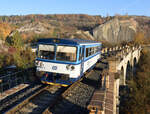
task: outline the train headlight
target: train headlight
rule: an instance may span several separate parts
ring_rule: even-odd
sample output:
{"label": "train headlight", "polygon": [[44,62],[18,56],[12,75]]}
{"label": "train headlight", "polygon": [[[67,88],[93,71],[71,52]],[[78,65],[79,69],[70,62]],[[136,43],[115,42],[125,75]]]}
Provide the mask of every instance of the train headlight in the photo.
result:
{"label": "train headlight", "polygon": [[70,69],[70,65],[67,65],[66,68],[68,71]]}
{"label": "train headlight", "polygon": [[73,65],[68,65],[67,64],[66,69],[69,70],[73,71],[75,68]]}
{"label": "train headlight", "polygon": [[35,61],[35,66],[38,66],[39,62],[40,61]]}
{"label": "train headlight", "polygon": [[71,66],[71,71],[75,69],[75,67],[73,66]]}

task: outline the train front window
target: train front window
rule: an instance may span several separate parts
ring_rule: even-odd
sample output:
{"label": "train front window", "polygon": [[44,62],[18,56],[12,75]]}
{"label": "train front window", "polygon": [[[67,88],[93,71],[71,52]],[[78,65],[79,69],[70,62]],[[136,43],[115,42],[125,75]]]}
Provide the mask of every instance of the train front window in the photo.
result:
{"label": "train front window", "polygon": [[76,58],[77,48],[72,46],[57,46],[56,56],[56,60],[65,61],[75,62],[76,60]]}
{"label": "train front window", "polygon": [[39,58],[46,59],[53,60],[55,55],[54,49],[54,45],[44,45],[40,44],[39,46],[38,55]]}

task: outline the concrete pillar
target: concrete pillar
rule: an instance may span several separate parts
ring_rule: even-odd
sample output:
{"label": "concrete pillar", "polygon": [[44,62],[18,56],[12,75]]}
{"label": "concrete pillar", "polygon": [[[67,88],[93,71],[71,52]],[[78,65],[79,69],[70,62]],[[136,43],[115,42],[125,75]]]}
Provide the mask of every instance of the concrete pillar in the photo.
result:
{"label": "concrete pillar", "polygon": [[120,47],[119,50],[122,50],[122,47]]}
{"label": "concrete pillar", "polygon": [[134,48],[136,47],[132,47],[132,50],[136,49]]}
{"label": "concrete pillar", "polygon": [[109,48],[107,48],[107,53],[109,53]]}
{"label": "concrete pillar", "polygon": [[139,46],[140,50],[142,48],[140,44]]}
{"label": "concrete pillar", "polygon": [[105,48],[105,53],[107,53],[107,48]]}
{"label": "concrete pillar", "polygon": [[109,48],[109,52],[113,51],[112,48]]}
{"label": "concrete pillar", "polygon": [[105,50],[103,48],[101,51],[102,55],[103,54]]}
{"label": "concrete pillar", "polygon": [[129,48],[127,48],[127,53],[129,53]]}
{"label": "concrete pillar", "polygon": [[109,87],[109,83],[110,79],[109,81],[109,75],[106,75],[106,89],[110,88]]}
{"label": "concrete pillar", "polygon": [[117,52],[118,49],[118,46],[115,47]]}
{"label": "concrete pillar", "polygon": [[116,114],[117,112],[117,107],[118,103],[117,105],[119,98],[118,100],[119,96],[118,97],[119,93],[119,89],[118,85],[119,87],[118,83],[119,84],[118,80],[119,80],[116,76],[117,71],[118,73],[117,66],[119,65],[119,61],[115,58],[110,58],[112,59],[108,60],[109,66],[109,73],[112,75],[114,75],[114,85],[113,89],[114,87],[113,91],[114,95],[113,93],[113,114]]}
{"label": "concrete pillar", "polygon": [[105,77],[102,73],[101,85],[101,88],[104,89],[105,89]]}
{"label": "concrete pillar", "polygon": [[120,79],[116,79],[116,104],[118,107],[120,102],[119,101],[119,85],[120,87],[119,83]]}
{"label": "concrete pillar", "polygon": [[120,96],[119,98],[119,93],[120,81],[120,77],[121,71],[117,71],[119,72],[115,73],[115,78],[116,92],[116,114],[119,114],[119,107],[120,101],[119,100]]}
{"label": "concrete pillar", "polygon": [[112,51],[116,51],[115,47],[112,47]]}
{"label": "concrete pillar", "polygon": [[116,51],[116,48],[114,47],[111,49],[114,51]]}
{"label": "concrete pillar", "polygon": [[121,57],[123,57],[123,53],[124,54],[122,49],[121,53]]}

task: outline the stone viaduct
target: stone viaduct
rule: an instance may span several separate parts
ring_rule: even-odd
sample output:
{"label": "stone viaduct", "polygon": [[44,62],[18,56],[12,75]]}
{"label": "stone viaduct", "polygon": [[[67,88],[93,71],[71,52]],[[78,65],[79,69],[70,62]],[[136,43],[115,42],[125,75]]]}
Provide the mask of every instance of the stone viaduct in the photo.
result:
{"label": "stone viaduct", "polygon": [[[129,73],[134,73],[136,68],[136,64],[138,63],[140,57],[141,47],[141,46],[134,47],[130,47],[126,45],[127,46],[122,47],[106,48],[103,49],[102,52],[103,57],[105,58],[108,64],[108,68],[104,69],[102,72],[101,77],[102,75],[101,83],[101,87],[98,89],[96,89],[91,100],[89,106],[88,104],[88,108],[91,112],[89,113],[93,114],[97,113],[98,114],[119,114],[119,90],[120,86],[125,86],[126,84],[126,80],[131,77],[129,77]],[[106,55],[107,57],[107,58],[105,57]]]}

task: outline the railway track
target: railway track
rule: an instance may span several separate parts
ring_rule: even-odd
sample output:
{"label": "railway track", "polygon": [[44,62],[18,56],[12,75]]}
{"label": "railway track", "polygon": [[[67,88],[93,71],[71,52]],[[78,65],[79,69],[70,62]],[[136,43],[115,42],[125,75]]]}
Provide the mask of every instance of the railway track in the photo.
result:
{"label": "railway track", "polygon": [[48,106],[49,108],[49,105],[53,104],[58,97],[64,90],[65,89],[60,86],[46,86],[46,87],[37,92],[23,101],[19,104],[7,111],[6,114],[29,114],[27,113],[39,114],[43,113]]}
{"label": "railway track", "polygon": [[30,86],[29,86],[25,88],[24,89],[17,92],[5,98],[0,101],[0,113],[2,113],[6,112],[6,111],[20,102],[22,102],[20,101],[26,98],[32,94],[33,94],[38,91],[45,87],[46,86],[40,85],[32,85]]}

